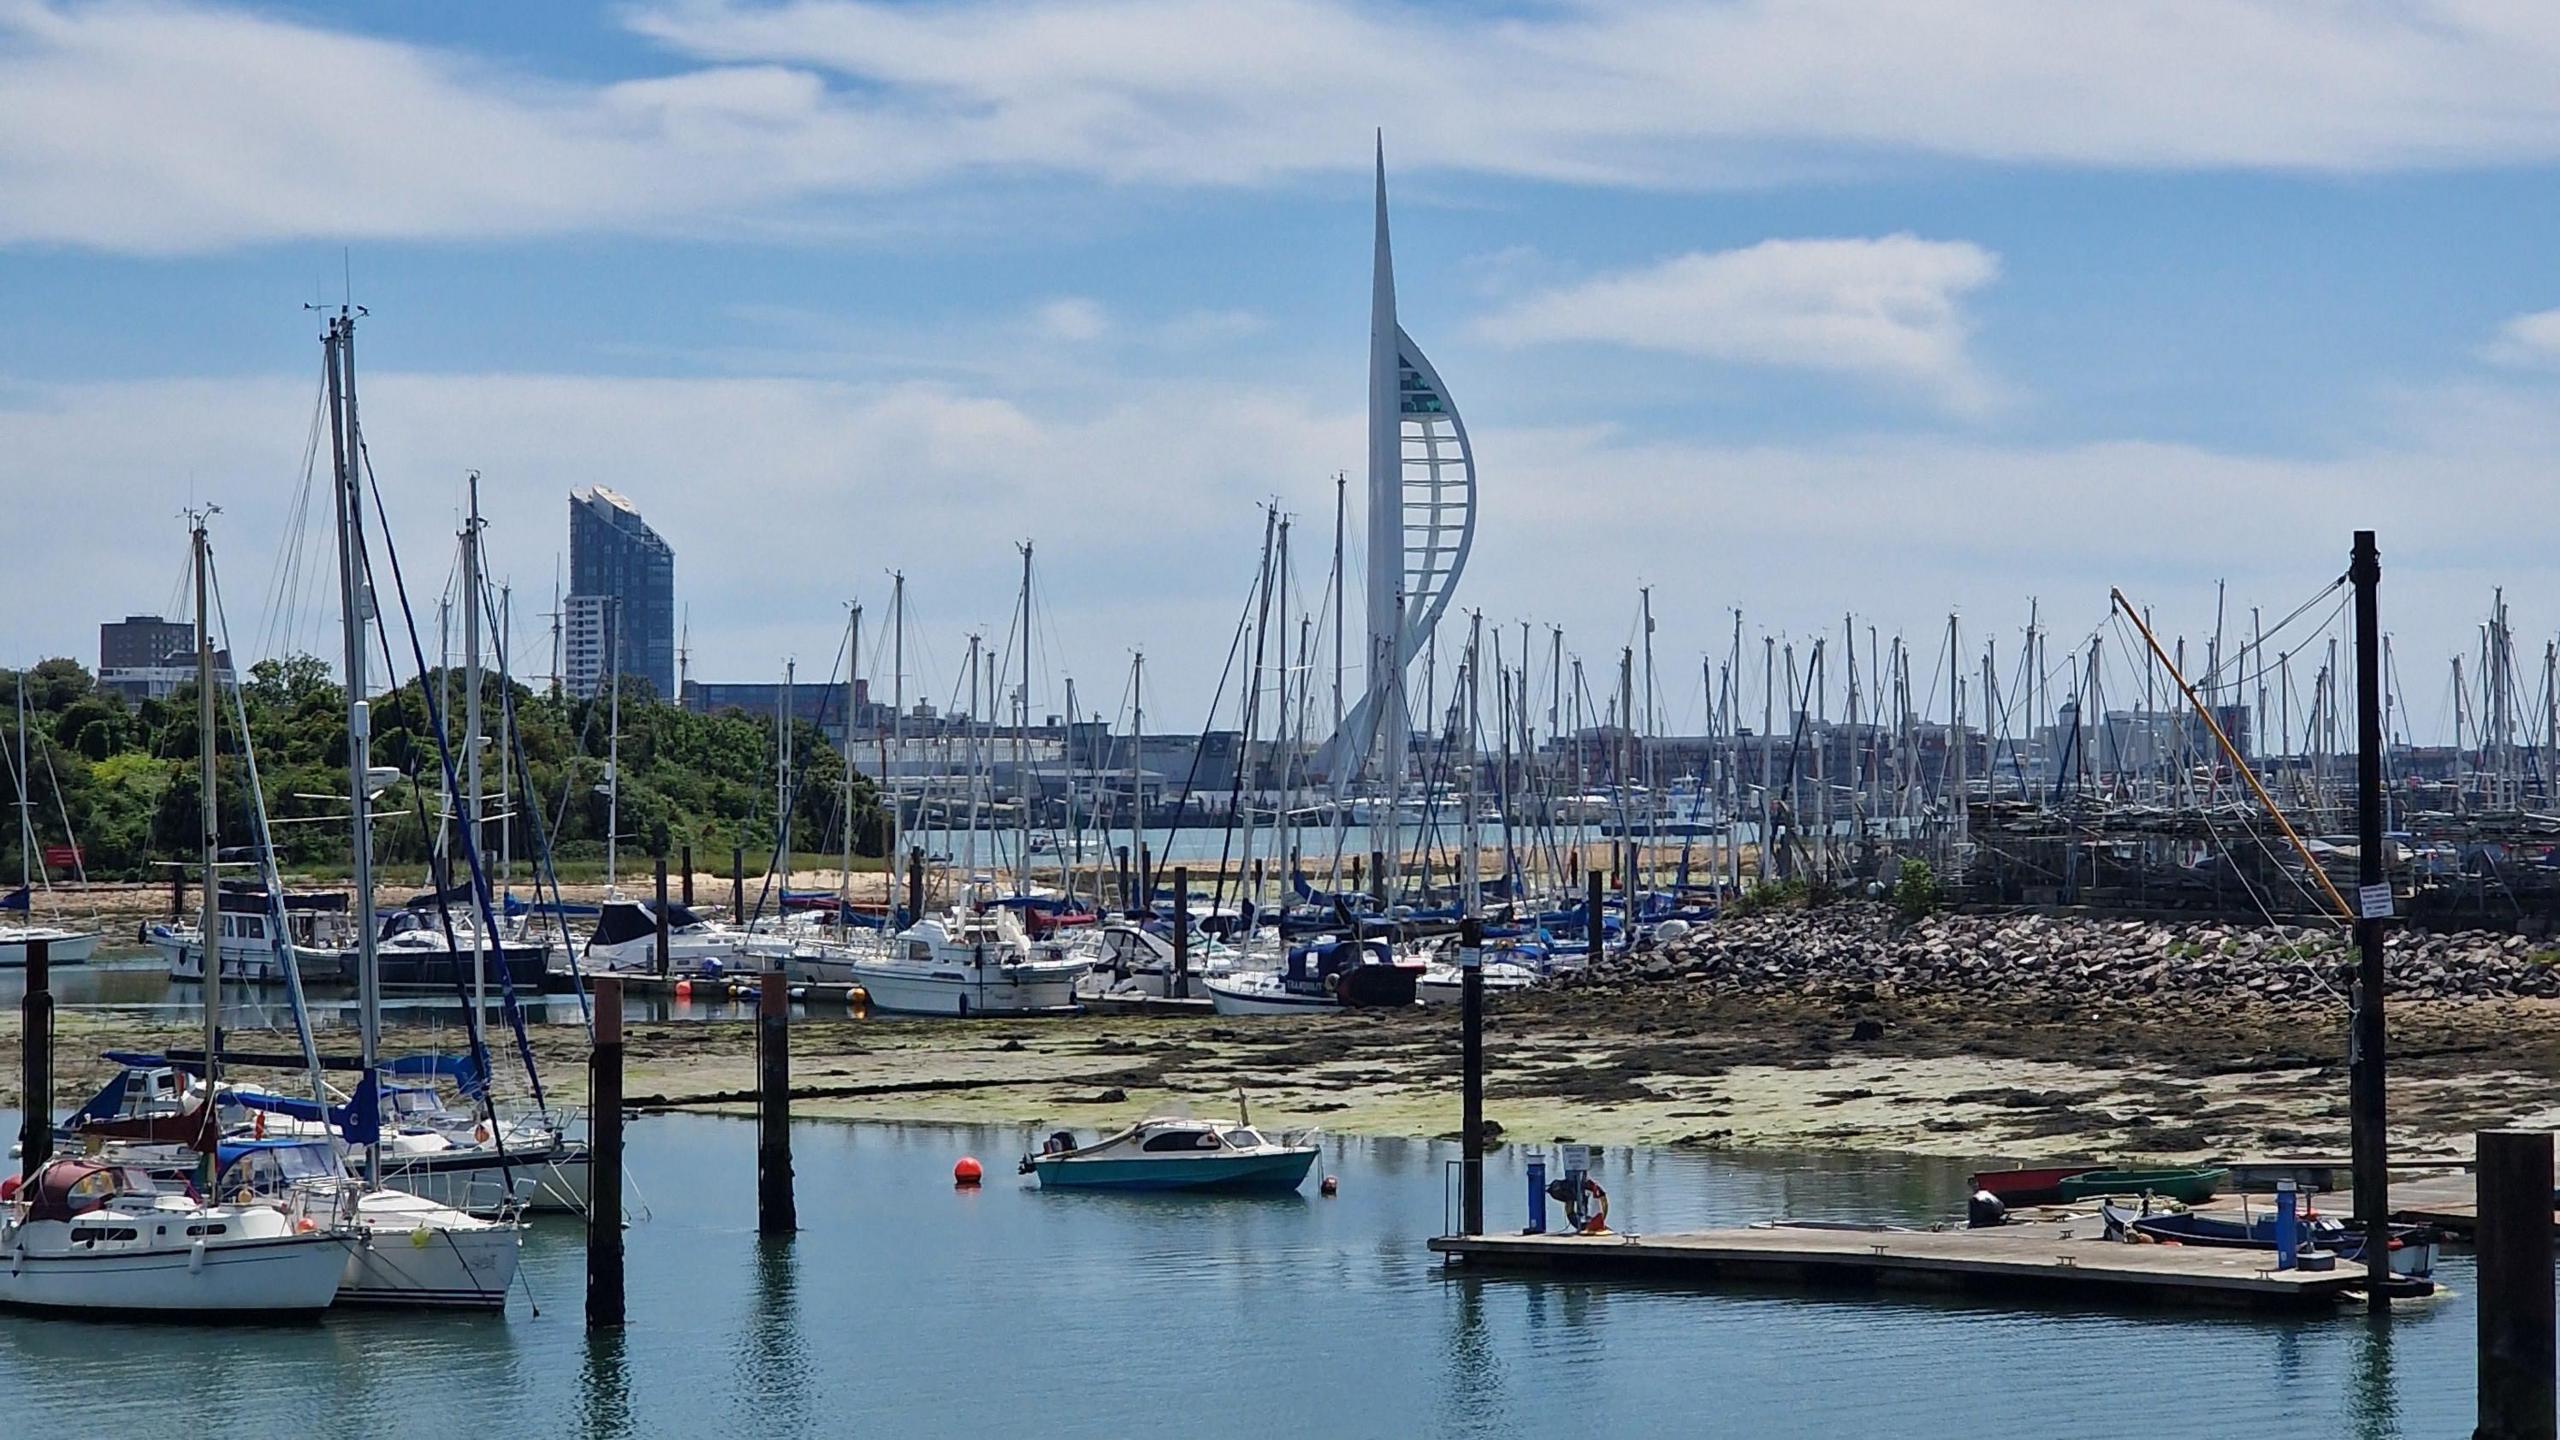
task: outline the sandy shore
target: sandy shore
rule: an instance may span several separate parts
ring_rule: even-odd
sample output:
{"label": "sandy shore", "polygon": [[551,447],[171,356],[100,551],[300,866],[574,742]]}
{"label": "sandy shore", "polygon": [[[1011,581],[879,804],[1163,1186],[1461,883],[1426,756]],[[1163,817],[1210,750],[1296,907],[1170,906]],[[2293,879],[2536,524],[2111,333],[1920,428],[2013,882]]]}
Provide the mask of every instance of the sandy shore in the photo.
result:
{"label": "sandy shore", "polygon": [[[1838,1149],[2020,1158],[2181,1157],[2342,1151],[2347,1143],[2343,1019],[2244,1004],[2198,1013],[1895,999],[1858,1004],[1663,990],[1509,997],[1489,1008],[1487,1114],[1508,1140],[1742,1148]],[[1448,1137],[1458,1126],[1455,1012],[1431,1010],[1267,1019],[1096,1017],[1041,1021],[891,1022],[812,1018],[793,1026],[795,1114],[808,1117],[929,1120],[1089,1129],[1171,1109],[1224,1115],[1243,1088],[1259,1120],[1361,1134]],[[2560,1002],[2415,1003],[2394,1009],[2391,1099],[2395,1153],[2409,1158],[2465,1155],[2476,1128],[2560,1121]],[[633,1104],[746,1112],[755,1069],[752,1025],[723,1021],[632,1024],[625,1085]],[[61,1104],[107,1073],[98,1050],[187,1043],[193,1032],[72,1014],[57,1023]],[[537,1029],[534,1046],[552,1095],[575,1101],[585,1091],[584,1036],[569,1026]],[[451,1046],[454,1034],[392,1030],[394,1050]],[[0,1023],[0,1076],[18,1074],[15,1015]],[[243,1047],[283,1041],[242,1035]]]}

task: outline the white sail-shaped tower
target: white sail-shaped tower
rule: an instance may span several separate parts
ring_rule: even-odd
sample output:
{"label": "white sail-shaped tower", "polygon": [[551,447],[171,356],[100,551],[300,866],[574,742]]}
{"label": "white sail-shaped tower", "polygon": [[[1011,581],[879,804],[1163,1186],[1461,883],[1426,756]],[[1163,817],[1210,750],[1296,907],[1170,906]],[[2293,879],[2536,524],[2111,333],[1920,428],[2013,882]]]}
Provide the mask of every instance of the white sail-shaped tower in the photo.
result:
{"label": "white sail-shaped tower", "polygon": [[1397,319],[1381,139],[1377,160],[1369,377],[1368,542],[1364,695],[1316,760],[1321,773],[1344,778],[1367,770],[1391,790],[1404,776],[1412,727],[1405,677],[1446,609],[1469,554],[1476,529],[1476,471],[1463,420],[1437,372]]}

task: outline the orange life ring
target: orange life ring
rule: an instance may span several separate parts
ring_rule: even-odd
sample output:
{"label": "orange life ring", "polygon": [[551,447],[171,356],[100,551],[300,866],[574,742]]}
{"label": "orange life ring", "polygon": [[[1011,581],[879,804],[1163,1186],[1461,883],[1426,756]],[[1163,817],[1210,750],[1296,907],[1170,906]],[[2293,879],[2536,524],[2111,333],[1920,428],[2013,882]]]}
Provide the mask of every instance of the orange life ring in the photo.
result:
{"label": "orange life ring", "polygon": [[1607,1222],[1609,1211],[1608,1197],[1604,1189],[1586,1175],[1583,1182],[1583,1191],[1585,1195],[1596,1199],[1597,1207],[1577,1228],[1577,1233],[1588,1235],[1608,1234]]}

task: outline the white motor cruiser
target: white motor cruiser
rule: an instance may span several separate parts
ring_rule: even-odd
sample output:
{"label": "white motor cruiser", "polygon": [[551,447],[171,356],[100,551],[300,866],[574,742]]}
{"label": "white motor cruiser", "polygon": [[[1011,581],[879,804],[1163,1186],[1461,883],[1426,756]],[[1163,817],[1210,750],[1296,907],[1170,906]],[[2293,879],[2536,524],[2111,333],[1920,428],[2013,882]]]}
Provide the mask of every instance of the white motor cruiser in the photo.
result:
{"label": "white motor cruiser", "polygon": [[874,1011],[959,1016],[1067,1013],[1076,1008],[1075,983],[1092,965],[1059,941],[1033,942],[1015,912],[1000,908],[986,913],[955,911],[925,919],[896,936],[875,959],[856,959],[846,968],[853,982],[863,986]]}
{"label": "white motor cruiser", "polygon": [[144,1169],[92,1158],[60,1156],[39,1168],[0,1210],[0,1305],[73,1313],[197,1314],[212,1318],[267,1319],[317,1312],[335,1301],[348,1266],[349,1233],[332,1210],[311,1211],[301,1199],[210,1204],[162,1191]]}
{"label": "white motor cruiser", "polygon": [[[303,984],[339,984],[355,943],[343,894],[288,894],[281,908],[284,929],[279,935],[269,898],[259,890],[224,885],[219,900],[217,944],[224,982],[258,986],[286,984],[284,964],[293,963]],[[167,962],[172,980],[201,984],[205,977],[201,923],[160,922],[146,927],[145,937]]]}

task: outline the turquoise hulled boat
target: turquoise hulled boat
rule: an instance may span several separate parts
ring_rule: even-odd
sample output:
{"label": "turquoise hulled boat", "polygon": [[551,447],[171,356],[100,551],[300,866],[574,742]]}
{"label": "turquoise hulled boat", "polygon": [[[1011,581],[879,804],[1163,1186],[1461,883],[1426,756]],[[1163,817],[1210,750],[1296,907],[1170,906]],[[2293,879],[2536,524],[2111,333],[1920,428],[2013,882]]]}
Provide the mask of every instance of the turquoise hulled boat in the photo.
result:
{"label": "turquoise hulled boat", "polygon": [[1078,1146],[1070,1132],[1055,1132],[1039,1153],[1023,1157],[1020,1173],[1036,1175],[1042,1187],[1160,1191],[1283,1191],[1297,1189],[1311,1168],[1318,1149],[1307,1137],[1268,1138],[1249,1123],[1155,1116],[1089,1145]]}

